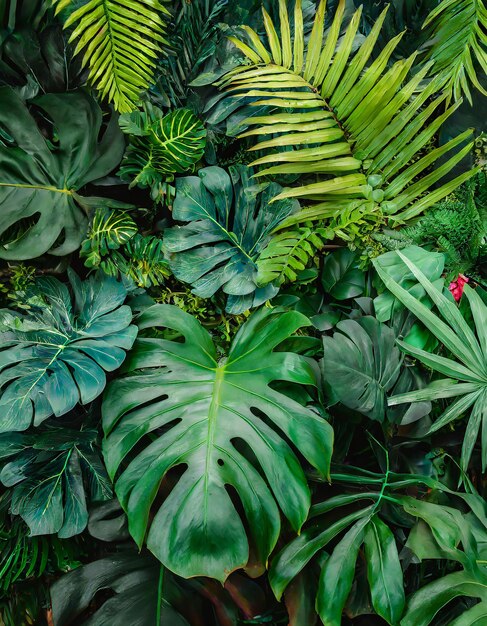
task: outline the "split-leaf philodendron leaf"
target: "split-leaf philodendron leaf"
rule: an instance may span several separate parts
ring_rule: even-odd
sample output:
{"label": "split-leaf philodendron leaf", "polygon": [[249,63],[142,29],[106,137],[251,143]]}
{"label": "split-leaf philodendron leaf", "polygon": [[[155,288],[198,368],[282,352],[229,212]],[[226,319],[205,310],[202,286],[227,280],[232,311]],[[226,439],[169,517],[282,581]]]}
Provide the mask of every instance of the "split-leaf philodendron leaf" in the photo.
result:
{"label": "split-leaf philodendron leaf", "polygon": [[199,170],[198,176],[179,178],[176,183],[176,195],[173,211],[173,218],[187,224],[174,227],[165,231],[164,244],[168,254],[170,266],[177,279],[192,284],[195,295],[206,298],[214,295],[220,288],[228,295],[227,312],[238,314],[254,306],[259,306],[278,292],[278,285],[270,281],[274,276],[267,277],[267,281],[260,284],[257,261],[271,238],[271,234],[281,221],[300,207],[296,200],[285,200],[269,205],[270,200],[282,188],[275,183],[260,184],[251,180],[251,170],[244,166],[231,167],[228,173],[220,167],[213,166]]}
{"label": "split-leaf philodendron leaf", "polygon": [[[68,254],[78,248],[86,233],[88,221],[87,210],[96,202],[98,206],[107,200],[82,197],[78,192],[86,185],[109,174],[120,162],[124,147],[124,141],[115,116],[111,117],[101,139],[102,112],[97,102],[84,91],[39,96],[31,102],[42,114],[34,116],[34,112],[28,108],[14,90],[9,87],[1,87],[0,95],[0,258],[18,260],[35,258],[47,252],[59,256]],[[53,130],[46,137],[46,129],[52,121]]]}
{"label": "split-leaf philodendron leaf", "polygon": [[[314,371],[305,357],[293,353],[274,351],[277,346],[309,321],[301,313],[262,308],[246,322],[235,337],[227,357],[219,361],[211,337],[193,317],[171,305],[153,305],[138,318],[139,329],[169,328],[178,332],[184,341],[144,337],[137,341],[124,368],[125,373],[109,386],[103,402],[104,456],[110,476],[116,479],[116,492],[128,515],[131,534],[140,546],[146,538],[148,547],[169,569],[184,577],[203,575],[224,581],[231,572],[245,565],[249,558],[249,539],[259,561],[265,563],[278,538],[280,526],[279,506],[296,532],[308,516],[310,493],[303,470],[291,446],[295,447],[323,476],[328,476],[333,434],[326,420],[272,387],[274,380],[314,386],[316,382]],[[170,470],[176,482],[168,496],[158,496],[161,482]],[[247,534],[241,515],[246,518]]]}

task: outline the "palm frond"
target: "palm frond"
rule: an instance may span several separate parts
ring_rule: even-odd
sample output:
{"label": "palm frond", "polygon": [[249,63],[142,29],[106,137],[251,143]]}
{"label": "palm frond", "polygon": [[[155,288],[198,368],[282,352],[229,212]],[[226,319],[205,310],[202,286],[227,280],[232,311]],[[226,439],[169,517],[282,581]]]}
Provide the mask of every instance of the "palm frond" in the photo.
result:
{"label": "palm frond", "polygon": [[[65,28],[75,26],[69,41],[78,40],[75,50],[75,55],[83,51],[82,67],[89,66],[89,82],[99,90],[102,98],[107,98],[119,112],[128,112],[135,109],[141,92],[152,83],[157,57],[161,50],[161,46],[167,43],[164,37],[164,16],[170,14],[159,0],[132,0],[128,3],[121,0],[89,0],[87,3],[73,11],[65,21]],[[54,0],[56,14],[74,4],[74,0]]]}
{"label": "palm frond", "polygon": [[198,74],[206,61],[214,55],[221,35],[219,26],[219,22],[224,22],[224,12],[228,5],[228,0],[208,0],[204,2],[188,2],[184,0],[178,4],[182,7],[178,13],[175,9],[175,18],[168,32],[168,37],[171,42],[171,47],[166,55],[160,59],[155,85],[150,94],[157,102],[161,102],[164,106],[178,108],[186,105],[188,97],[191,93],[191,82]]}
{"label": "palm frond", "polygon": [[[389,65],[391,57],[402,36],[393,38],[373,62],[369,62],[387,11],[383,11],[367,38],[357,49],[355,43],[362,10],[357,10],[340,38],[344,26],[345,0],[340,1],[331,26],[324,39],[325,0],[319,4],[311,34],[304,50],[300,42],[301,0],[296,0],[294,25],[291,29],[285,0],[280,0],[280,34],[264,9],[264,23],[268,48],[254,30],[245,27],[247,42],[231,38],[251,63],[231,70],[217,84],[238,99],[247,96],[254,98],[252,106],[270,106],[270,114],[248,118],[243,122],[251,128],[240,137],[265,137],[250,149],[269,153],[250,164],[264,167],[256,175],[303,174],[318,180],[283,191],[274,199],[294,197],[309,200],[314,203],[282,223],[282,229],[298,222],[327,219],[339,210],[358,208],[364,213],[373,214],[379,212],[396,223],[415,217],[450,193],[476,172],[467,172],[440,186],[439,182],[473,148],[472,133],[469,129],[442,146],[429,151],[424,150],[442,124],[459,106],[460,100],[437,117],[433,115],[448,97],[444,93],[432,99],[445,81],[444,77],[435,78],[416,96],[417,88],[430,70],[430,63],[409,79],[416,55]],[[422,151],[426,153],[411,164],[411,160]],[[444,155],[448,157],[441,165],[433,168]]]}
{"label": "palm frond", "polygon": [[329,236],[324,228],[301,227],[292,230],[276,233],[271,239],[260,255],[257,261],[257,283],[263,285],[276,281],[281,284],[287,281],[294,282],[297,278],[297,273],[305,269],[308,263],[318,251],[322,249]]}
{"label": "palm frond", "polygon": [[486,96],[487,91],[480,83],[475,65],[478,64],[479,68],[483,74],[487,74],[487,9],[483,0],[443,0],[428,17],[423,26],[430,29],[431,44],[427,56],[433,63],[431,72],[435,74],[444,73],[447,77],[445,88],[448,94],[448,99],[459,100],[463,93],[472,104],[471,90],[469,82]]}

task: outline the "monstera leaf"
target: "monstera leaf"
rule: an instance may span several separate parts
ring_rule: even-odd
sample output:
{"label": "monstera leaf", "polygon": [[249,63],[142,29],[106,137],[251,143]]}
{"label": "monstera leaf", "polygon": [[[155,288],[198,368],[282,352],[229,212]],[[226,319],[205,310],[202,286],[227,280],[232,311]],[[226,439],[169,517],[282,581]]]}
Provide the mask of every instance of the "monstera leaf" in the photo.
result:
{"label": "monstera leaf", "polygon": [[[0,189],[0,259],[30,259],[48,252],[55,255],[65,255],[76,249],[85,235],[88,221],[86,211],[95,199],[82,198],[77,192],[85,185],[106,175],[117,166],[122,156],[124,143],[115,118],[111,118],[100,141],[99,137],[102,126],[102,112],[95,100],[85,92],[54,94],[37,97],[32,103],[52,121],[53,129],[49,132],[49,123],[37,122],[40,117],[34,117],[16,93],[10,87],[2,87],[0,91]],[[106,201],[97,198],[98,205]]]}
{"label": "monstera leaf", "polygon": [[149,187],[162,182],[171,174],[192,171],[196,163],[202,158],[206,143],[206,131],[202,123],[190,109],[177,109],[163,116],[162,111],[156,107],[146,104],[143,111],[137,111],[121,116],[120,125],[123,131],[129,135],[130,143],[125,155],[120,172],[122,178],[130,182],[130,187],[136,186]]}
{"label": "monstera leaf", "polygon": [[209,167],[199,170],[198,176],[181,178],[176,181],[176,196],[173,209],[173,218],[189,224],[165,230],[164,243],[172,270],[177,279],[193,284],[193,292],[200,297],[211,297],[220,287],[228,295],[227,311],[235,314],[261,304],[277,293],[278,287],[272,283],[259,287],[257,260],[269,241],[273,229],[286,217],[299,208],[297,201],[286,200],[269,205],[269,201],[281,189],[276,183],[260,185],[250,182],[251,172],[244,166],[230,168],[229,173],[218,167]]}
{"label": "monstera leaf", "polygon": [[56,533],[63,539],[81,533],[85,528],[88,521],[87,500],[108,500],[111,496],[111,486],[103,464],[95,447],[97,430],[76,431],[64,428],[49,428],[41,433],[4,433],[0,435],[0,455],[3,465],[0,475],[0,480],[4,486],[12,488],[11,512],[22,517],[29,527],[32,536]]}
{"label": "monstera leaf", "polygon": [[[126,548],[120,552],[85,565],[60,578],[51,588],[53,618],[55,626],[122,626],[126,624],[133,626],[237,626],[240,622],[238,608],[251,618],[262,608],[261,592],[257,584],[236,575],[226,589],[214,581],[201,579],[183,580],[171,573],[148,553],[142,555]],[[106,590],[112,591],[108,596],[98,593]],[[86,617],[87,608],[91,609],[90,616]]]}
{"label": "monstera leaf", "polygon": [[82,283],[73,271],[69,275],[74,297],[72,301],[68,287],[54,278],[43,278],[38,281],[37,288],[44,301],[44,306],[25,315],[4,310],[0,336],[0,432],[25,430],[33,423],[37,426],[53,414],[59,416],[66,414],[79,403],[86,404],[95,399],[104,389],[106,382],[105,372],[117,369],[125,358],[125,351],[132,346],[138,328],[131,324],[132,316],[130,308],[123,304],[127,292],[122,284],[99,273]]}
{"label": "monstera leaf", "polygon": [[[350,319],[339,322],[336,327],[337,331],[331,337],[323,337],[324,356],[322,362],[323,375],[326,382],[344,405],[365,415],[371,419],[383,422],[387,419],[395,422],[399,417],[387,409],[388,393],[393,393],[399,390],[410,389],[415,380],[409,377],[408,369],[403,366],[403,358],[396,344],[396,337],[393,329],[381,323],[373,317],[366,316],[357,320]],[[427,414],[432,409],[428,401],[402,412],[399,416],[400,420],[411,420],[413,412],[415,420]]]}
{"label": "monstera leaf", "polygon": [[[138,320],[139,329],[166,328],[177,331],[185,342],[156,338],[141,338],[136,342],[124,369],[126,373],[108,387],[102,408],[105,435],[104,456],[111,478],[120,470],[115,490],[128,515],[130,532],[140,547],[146,537],[149,549],[172,571],[184,577],[202,575],[224,581],[232,571],[244,566],[249,558],[249,542],[243,521],[227,488],[239,498],[257,559],[264,564],[277,541],[280,527],[279,506],[297,532],[306,518],[310,504],[309,487],[291,444],[324,476],[328,474],[332,442],[332,428],[323,418],[273,388],[274,380],[311,386],[316,384],[314,370],[305,358],[295,353],[274,351],[277,346],[309,321],[300,313],[265,308],[258,311],[241,327],[232,344],[227,358],[219,361],[210,336],[192,316],[171,305],[154,305],[145,311]],[[161,482],[170,470],[173,478],[180,476],[169,495],[161,501],[158,496]]]}

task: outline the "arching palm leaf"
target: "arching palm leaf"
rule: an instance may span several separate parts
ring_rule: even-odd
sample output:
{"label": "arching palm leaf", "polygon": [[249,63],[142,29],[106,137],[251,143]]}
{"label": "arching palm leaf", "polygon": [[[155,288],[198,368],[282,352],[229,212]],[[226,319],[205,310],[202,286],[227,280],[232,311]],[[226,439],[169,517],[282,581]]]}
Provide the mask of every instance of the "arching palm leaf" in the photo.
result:
{"label": "arching palm leaf", "polygon": [[431,29],[431,46],[428,52],[428,58],[435,63],[432,68],[433,73],[444,73],[449,77],[445,87],[449,95],[457,100],[464,94],[472,104],[469,81],[486,96],[487,92],[479,81],[474,63],[478,63],[480,70],[487,75],[487,9],[483,0],[443,0],[435,10],[431,12],[423,27]]}
{"label": "arching palm leaf", "polygon": [[[156,58],[161,49],[161,44],[165,44],[163,15],[169,13],[159,0],[133,0],[127,3],[120,0],[90,0],[79,8],[73,11],[65,23],[65,27],[76,25],[68,41],[79,39],[74,53],[84,52],[82,64],[89,67],[89,80],[100,92],[102,97],[114,103],[116,109],[121,112],[128,112],[135,108],[141,91],[149,86],[152,81]],[[54,0],[57,13],[73,5],[73,0]]]}
{"label": "arching palm leaf", "polygon": [[[411,164],[411,160],[433,137],[440,126],[457,107],[458,103],[431,121],[433,113],[447,98],[446,93],[428,102],[445,79],[434,79],[419,95],[411,97],[429,70],[428,65],[406,82],[416,56],[387,65],[403,34],[395,36],[372,63],[368,64],[386,14],[385,10],[361,46],[355,51],[354,43],[361,15],[360,8],[354,15],[343,37],[339,38],[343,26],[345,1],[340,1],[332,24],[324,40],[325,0],[320,2],[307,46],[303,50],[301,1],[297,0],[294,15],[294,41],[290,36],[291,29],[285,0],[279,0],[281,37],[264,9],[264,25],[267,35],[268,49],[253,29],[244,27],[250,46],[236,38],[231,39],[251,62],[229,72],[218,84],[237,97],[247,96],[255,98],[253,105],[272,107],[269,115],[248,118],[245,123],[254,127],[240,136],[273,136],[267,140],[258,142],[251,150],[273,151],[251,164],[267,166],[257,175],[296,174],[316,174],[319,181],[292,188],[279,194],[276,198],[297,197],[318,202],[281,223],[281,228],[304,220],[330,218],[351,207],[359,207],[374,214],[378,209],[398,222],[414,217],[436,202],[473,174],[468,172],[428,193],[471,149],[471,131],[465,132]],[[430,168],[442,157],[449,154],[447,161],[430,172]],[[454,149],[467,142],[459,151]]]}

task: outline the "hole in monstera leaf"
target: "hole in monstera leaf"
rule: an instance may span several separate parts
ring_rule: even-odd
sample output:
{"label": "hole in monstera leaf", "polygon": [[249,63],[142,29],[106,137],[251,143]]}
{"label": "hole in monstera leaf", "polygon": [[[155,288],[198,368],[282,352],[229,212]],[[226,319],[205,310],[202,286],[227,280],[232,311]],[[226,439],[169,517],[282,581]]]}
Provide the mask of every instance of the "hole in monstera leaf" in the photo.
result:
{"label": "hole in monstera leaf", "polygon": [[264,479],[266,477],[261,466],[254,452],[251,447],[244,439],[236,437],[230,440],[235,449],[250,462],[261,475]]}
{"label": "hole in monstera leaf", "polygon": [[47,113],[41,108],[32,103],[29,108],[29,111],[36,122],[43,136],[48,144],[49,148],[53,151],[57,149],[59,145],[59,139],[53,121]]}
{"label": "hole in monstera leaf", "polygon": [[9,145],[15,145],[15,139],[9,134],[4,125],[0,124],[0,144],[3,143]]}
{"label": "hole in monstera leaf", "polygon": [[217,462],[219,466],[224,466],[224,461],[222,459],[218,459]]}
{"label": "hole in monstera leaf", "polygon": [[32,215],[21,219],[17,221],[4,231],[0,236],[0,245],[6,248],[10,245],[16,243],[26,236],[37,223],[41,216],[41,215],[38,211]]}

